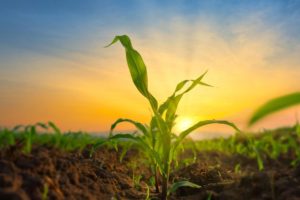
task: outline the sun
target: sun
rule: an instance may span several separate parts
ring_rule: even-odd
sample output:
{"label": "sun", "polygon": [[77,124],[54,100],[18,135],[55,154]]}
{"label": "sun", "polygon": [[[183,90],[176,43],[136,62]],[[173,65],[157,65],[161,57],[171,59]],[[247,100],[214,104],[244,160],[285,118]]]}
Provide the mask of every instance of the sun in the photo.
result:
{"label": "sun", "polygon": [[174,127],[175,132],[178,133],[179,133],[187,129],[193,125],[194,121],[192,118],[188,117],[179,117],[177,120],[177,122]]}

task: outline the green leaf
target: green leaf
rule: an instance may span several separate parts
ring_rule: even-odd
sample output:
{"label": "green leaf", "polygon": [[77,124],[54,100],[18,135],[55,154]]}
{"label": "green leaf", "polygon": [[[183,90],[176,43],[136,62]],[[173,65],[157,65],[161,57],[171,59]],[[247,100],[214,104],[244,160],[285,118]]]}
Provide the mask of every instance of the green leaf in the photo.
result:
{"label": "green leaf", "polygon": [[296,127],[296,133],[299,138],[300,136],[300,126],[297,122]]}
{"label": "green leaf", "polygon": [[175,89],[175,92],[174,93],[182,89],[185,85],[185,84],[189,82],[191,80],[184,80],[179,83],[177,85]]}
{"label": "green leaf", "polygon": [[107,46],[109,46],[117,42],[119,40],[125,49],[127,62],[131,76],[132,79],[136,87],[141,94],[148,99],[153,109],[157,109],[157,101],[148,90],[148,79],[146,66],[141,56],[138,51],[135,50],[132,45],[130,39],[127,35],[123,35],[119,36],[115,36],[115,37],[112,42]]}
{"label": "green leaf", "polygon": [[103,145],[108,141],[104,139],[98,139],[98,140],[93,146],[94,148],[98,148]]}
{"label": "green leaf", "polygon": [[150,155],[155,160],[161,170],[162,168],[162,161],[160,158],[159,154],[152,149],[145,141],[138,136],[135,136],[131,134],[118,134],[111,136],[107,139],[112,140],[116,140],[120,142],[125,141],[130,141],[134,143],[140,147],[146,153]]}
{"label": "green leaf", "polygon": [[119,123],[126,122],[133,124],[133,125],[145,135],[149,135],[148,134],[147,130],[143,124],[132,120],[130,119],[120,118],[114,122],[111,126],[110,135],[111,135],[113,131]]}
{"label": "green leaf", "polygon": [[176,191],[178,188],[183,187],[189,187],[196,188],[200,188],[202,187],[194,183],[187,181],[181,181],[179,182],[173,183],[169,189],[168,190],[168,195]]}
{"label": "green leaf", "polygon": [[45,123],[39,122],[35,124],[35,126],[40,127],[44,129],[48,129],[47,125]]}
{"label": "green leaf", "polygon": [[19,130],[19,129],[24,128],[26,127],[23,125],[17,125],[11,130],[14,132],[20,131]]}
{"label": "green leaf", "polygon": [[61,132],[60,130],[53,122],[49,121],[48,124],[53,130],[54,130],[55,134],[59,134],[60,136]]}
{"label": "green leaf", "polygon": [[256,146],[255,147],[255,143],[252,147],[254,152],[255,152],[255,154],[256,158],[259,171],[262,171],[264,169],[264,165],[263,160]]}
{"label": "green leaf", "polygon": [[207,120],[203,121],[200,121],[195,124],[189,128],[179,134],[179,136],[174,145],[174,149],[178,146],[185,137],[193,131],[199,128],[200,127],[211,124],[222,124],[227,125],[233,128],[237,131],[240,132],[240,131],[233,123],[223,120]]}
{"label": "green leaf", "polygon": [[34,126],[30,126],[30,131],[31,135],[37,134],[36,133],[36,127]]}
{"label": "green leaf", "polygon": [[[194,80],[185,80],[178,83],[173,93],[159,108],[159,113],[162,114],[166,111],[166,120],[170,122],[175,119],[175,114],[177,110],[178,105],[183,95],[185,94],[194,88],[196,87],[194,86],[200,85],[211,86],[201,81],[204,77],[206,75],[207,71],[204,73],[196,79]],[[177,91],[178,93],[188,82],[192,82],[192,84],[185,90],[181,93],[176,95]]]}
{"label": "green leaf", "polygon": [[[199,85],[210,86],[211,88],[211,85],[204,83],[201,81],[207,73],[207,71],[201,75],[196,79],[194,80],[189,80],[192,82],[191,86],[190,86],[181,94],[184,94],[188,92],[193,89],[193,88],[199,84]],[[177,92],[176,90],[175,92]]]}
{"label": "green leaf", "polygon": [[252,116],[248,123],[249,127],[250,126],[254,124],[263,118],[275,112],[292,106],[300,103],[300,92],[296,92],[291,94],[290,94],[275,98],[266,103],[257,110]]}
{"label": "green leaf", "polygon": [[147,183],[146,186],[147,188],[145,200],[151,200],[150,195],[150,189]]}

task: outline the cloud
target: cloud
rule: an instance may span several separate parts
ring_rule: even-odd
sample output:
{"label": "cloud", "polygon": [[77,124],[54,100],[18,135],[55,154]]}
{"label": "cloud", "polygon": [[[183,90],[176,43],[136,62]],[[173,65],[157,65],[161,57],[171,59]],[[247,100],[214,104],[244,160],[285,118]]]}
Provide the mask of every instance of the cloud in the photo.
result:
{"label": "cloud", "polygon": [[[285,34],[289,30],[297,32],[293,25],[300,23],[288,14],[280,14],[282,20],[277,25],[274,21],[276,13],[282,6],[277,4],[267,7],[259,4],[259,6],[238,4],[234,6],[221,6],[217,3],[210,5],[198,5],[193,8],[181,8],[182,3],[177,2],[163,9],[158,2],[152,3],[142,1],[133,6],[140,11],[126,14],[129,5],[125,10],[116,5],[107,5],[104,15],[89,15],[86,19],[68,12],[66,19],[57,26],[52,22],[56,30],[50,34],[61,36],[53,43],[46,33],[49,29],[39,35],[39,31],[45,26],[29,27],[35,34],[31,35],[26,28],[20,40],[30,46],[32,38],[36,43],[35,51],[25,49],[21,55],[13,51],[9,58],[1,62],[1,78],[20,81],[19,88],[5,83],[5,91],[13,97],[15,104],[11,108],[10,117],[0,121],[13,124],[17,121],[22,121],[22,117],[30,113],[31,120],[48,119],[57,119],[65,129],[80,128],[91,130],[106,130],[114,119],[121,117],[130,117],[145,122],[152,116],[147,102],[136,90],[129,76],[123,48],[118,44],[108,48],[102,48],[105,44],[109,43],[115,34],[127,34],[132,38],[134,46],[142,55],[148,67],[150,89],[161,102],[169,96],[177,83],[183,79],[193,79],[207,70],[210,70],[205,80],[216,87],[211,88],[199,87],[185,97],[180,105],[179,114],[201,119],[218,118],[230,119],[243,127],[249,114],[262,103],[275,96],[299,89],[300,61],[298,57],[300,50],[298,36]],[[56,28],[67,24],[71,16],[75,17],[66,29]],[[31,84],[38,87],[26,94]],[[39,47],[47,44],[46,40],[52,44],[45,49]],[[51,11],[44,17],[51,22]],[[43,102],[40,106],[35,105],[40,97]],[[43,109],[49,111],[49,114],[41,113]],[[110,15],[108,8],[114,8]],[[19,27],[20,33],[24,29]],[[37,40],[32,37],[38,35]],[[29,84],[22,84],[26,80]],[[291,115],[288,111],[285,116]]]}

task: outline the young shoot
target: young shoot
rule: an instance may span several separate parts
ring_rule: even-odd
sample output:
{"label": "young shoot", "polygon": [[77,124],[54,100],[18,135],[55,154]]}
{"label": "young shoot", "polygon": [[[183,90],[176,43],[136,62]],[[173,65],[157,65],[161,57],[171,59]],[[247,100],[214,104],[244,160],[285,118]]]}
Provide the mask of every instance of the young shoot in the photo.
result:
{"label": "young shoot", "polygon": [[[173,93],[168,97],[166,101],[160,104],[158,102],[148,89],[148,79],[146,66],[140,54],[133,47],[129,37],[126,35],[121,35],[115,37],[109,46],[119,41],[125,49],[126,57],[128,66],[132,80],[139,93],[147,99],[150,105],[152,113],[152,117],[150,121],[147,125],[141,123],[133,120],[120,118],[111,126],[111,131],[109,139],[113,141],[130,141],[136,144],[147,157],[150,161],[150,167],[154,174],[156,183],[156,191],[159,192],[160,188],[159,183],[161,182],[161,199],[165,200],[169,194],[175,191],[180,187],[190,187],[199,188],[200,186],[187,181],[176,182],[169,186],[169,176],[172,171],[171,164],[177,159],[176,154],[182,142],[190,133],[199,128],[211,124],[223,124],[231,127],[238,131],[238,128],[233,123],[222,120],[206,120],[197,122],[190,126],[186,127],[177,134],[174,133],[174,126],[177,115],[177,108],[182,97],[198,85],[206,86],[210,86],[202,81],[206,73],[206,72],[195,79],[191,80],[184,80],[178,83]],[[113,134],[113,131],[118,124],[124,122],[131,123],[137,128],[140,134]]]}

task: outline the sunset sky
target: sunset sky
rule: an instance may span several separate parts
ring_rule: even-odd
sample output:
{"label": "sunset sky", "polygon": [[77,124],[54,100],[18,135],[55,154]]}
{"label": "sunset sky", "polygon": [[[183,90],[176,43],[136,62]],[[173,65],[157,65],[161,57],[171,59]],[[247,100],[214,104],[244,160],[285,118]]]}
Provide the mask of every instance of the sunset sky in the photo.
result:
{"label": "sunset sky", "polygon": [[[179,123],[187,122],[191,123],[203,119],[225,119],[233,122],[246,131],[246,122],[257,107],[271,98],[291,92],[300,90],[300,1],[236,1],[232,0],[224,1],[207,0],[203,1],[174,0],[170,1],[144,1],[140,0],[130,1],[64,0],[32,1],[2,0],[0,9],[0,127],[11,127],[18,124],[28,124],[40,121],[53,121],[64,130],[82,130],[94,132],[104,132],[109,130],[111,124],[119,117],[129,118],[146,123],[151,116],[150,108],[146,100],[138,93],[131,80],[127,66],[123,47],[119,44],[103,49],[112,40],[115,35],[126,34],[131,38],[135,49],[141,53],[148,68],[149,89],[160,102],[164,101],[172,92],[178,82],[184,79],[193,79],[208,70],[205,81],[215,87],[198,87],[184,97],[179,109]],[[267,118],[252,129],[256,130],[294,124],[300,116],[300,107],[294,107]],[[222,126],[210,126],[197,131],[203,134],[225,134],[233,131]],[[119,130],[130,130],[132,126],[124,125]]]}

